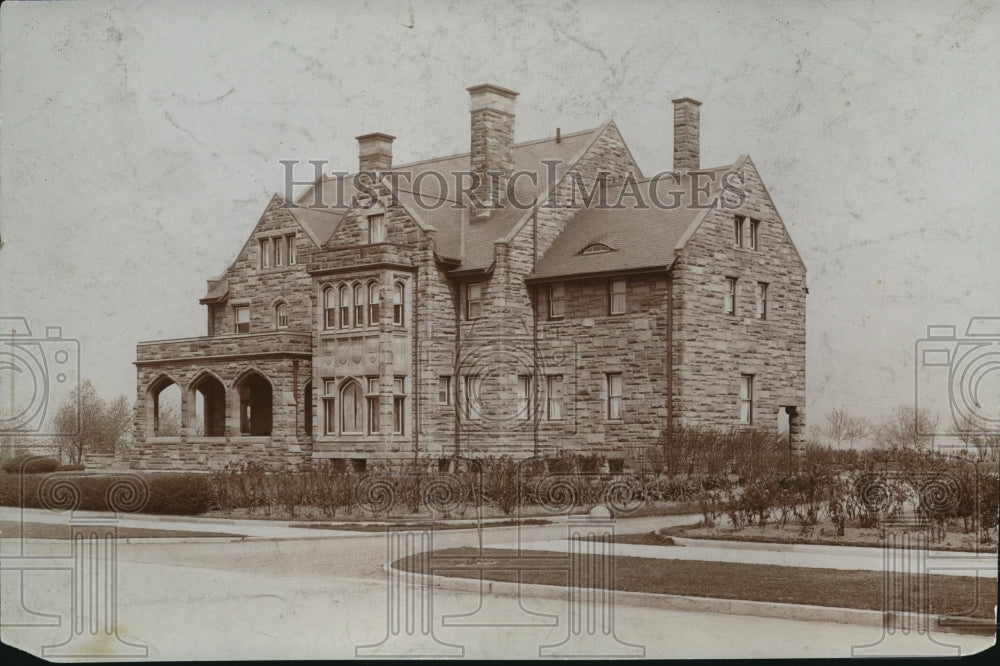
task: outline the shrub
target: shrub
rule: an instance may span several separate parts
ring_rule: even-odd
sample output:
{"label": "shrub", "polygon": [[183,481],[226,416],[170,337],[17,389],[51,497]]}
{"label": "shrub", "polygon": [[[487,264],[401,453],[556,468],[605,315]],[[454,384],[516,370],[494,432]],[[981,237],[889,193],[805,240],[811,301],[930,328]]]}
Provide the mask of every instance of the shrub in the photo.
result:
{"label": "shrub", "polygon": [[[108,501],[110,495],[118,509],[124,512],[154,513],[176,515],[193,515],[205,512],[211,507],[212,496],[207,476],[200,474],[163,472],[139,475],[140,484],[145,484],[145,501],[133,474],[60,474],[54,477],[39,474],[23,475],[6,475],[0,478],[0,505],[17,506],[22,504],[26,508],[48,508],[53,510],[112,511]],[[23,486],[23,504],[20,495]]]}
{"label": "shrub", "polygon": [[56,458],[46,457],[41,457],[28,454],[24,454],[4,461],[3,465],[3,469],[6,473],[13,474],[17,474],[23,472],[27,474],[44,473],[48,473],[56,471],[59,467],[59,462]]}

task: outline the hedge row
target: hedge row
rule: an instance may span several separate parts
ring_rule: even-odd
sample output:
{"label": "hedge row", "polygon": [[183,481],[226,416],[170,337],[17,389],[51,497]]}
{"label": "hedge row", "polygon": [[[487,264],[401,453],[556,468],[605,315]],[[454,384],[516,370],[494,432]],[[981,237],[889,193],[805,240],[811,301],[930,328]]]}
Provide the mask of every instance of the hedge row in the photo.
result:
{"label": "hedge row", "polygon": [[207,476],[202,474],[165,473],[88,474],[62,472],[53,474],[0,475],[0,505],[66,511],[70,510],[179,515],[195,515],[208,511],[214,503],[212,489]]}

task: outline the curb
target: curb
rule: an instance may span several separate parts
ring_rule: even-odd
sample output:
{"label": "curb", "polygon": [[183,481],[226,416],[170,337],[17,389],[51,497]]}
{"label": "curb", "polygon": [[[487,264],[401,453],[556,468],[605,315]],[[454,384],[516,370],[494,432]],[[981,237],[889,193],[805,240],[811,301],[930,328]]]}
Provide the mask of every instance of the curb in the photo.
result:
{"label": "curb", "polygon": [[[829,544],[805,544],[718,540],[714,539],[702,539],[687,537],[681,537],[670,535],[675,542],[682,545],[696,547],[705,547],[727,549],[828,554],[869,555],[881,554],[884,549],[880,546],[844,546]],[[968,551],[926,550],[928,556],[938,558],[967,558],[979,556],[996,556],[997,552],[989,551]]]}
{"label": "curb", "polygon": [[[904,620],[911,626],[919,626],[921,615],[914,613],[894,613],[886,614],[881,611],[717,598],[659,594],[627,591],[614,591],[614,602],[632,606],[682,611],[754,616],[801,621],[827,622],[879,627],[895,618],[897,624]],[[413,578],[432,587],[516,597],[523,596],[550,599],[566,599],[568,587],[451,577],[412,572],[389,565],[382,565],[400,575]],[[931,629],[937,632],[980,635],[995,635],[997,631],[996,622],[985,619],[961,617],[935,616],[931,618]],[[587,588],[575,588],[583,599]]]}

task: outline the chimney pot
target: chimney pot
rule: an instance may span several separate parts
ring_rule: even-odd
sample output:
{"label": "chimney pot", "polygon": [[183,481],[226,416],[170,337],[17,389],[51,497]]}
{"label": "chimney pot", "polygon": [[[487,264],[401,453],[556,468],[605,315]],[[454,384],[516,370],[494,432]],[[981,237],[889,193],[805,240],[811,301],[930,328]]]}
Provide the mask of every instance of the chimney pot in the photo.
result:
{"label": "chimney pot", "polygon": [[392,169],[392,144],[395,137],[384,133],[372,133],[355,137],[359,145],[359,171],[386,171]]}
{"label": "chimney pot", "polygon": [[690,98],[680,98],[673,100],[674,110],[674,148],[673,167],[675,171],[688,170],[698,170],[700,166],[700,110],[701,102]]}

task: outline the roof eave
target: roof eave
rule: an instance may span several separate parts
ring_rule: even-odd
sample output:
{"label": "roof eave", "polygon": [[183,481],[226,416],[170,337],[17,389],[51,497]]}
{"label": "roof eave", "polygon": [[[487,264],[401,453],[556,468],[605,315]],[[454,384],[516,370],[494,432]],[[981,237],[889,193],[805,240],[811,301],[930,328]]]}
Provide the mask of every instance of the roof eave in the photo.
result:
{"label": "roof eave", "polygon": [[665,265],[661,264],[651,266],[619,269],[612,270],[577,272],[543,276],[529,276],[525,278],[525,284],[538,284],[570,280],[589,279],[596,279],[604,277],[621,276],[669,272],[673,266],[673,261]]}

